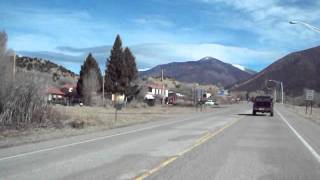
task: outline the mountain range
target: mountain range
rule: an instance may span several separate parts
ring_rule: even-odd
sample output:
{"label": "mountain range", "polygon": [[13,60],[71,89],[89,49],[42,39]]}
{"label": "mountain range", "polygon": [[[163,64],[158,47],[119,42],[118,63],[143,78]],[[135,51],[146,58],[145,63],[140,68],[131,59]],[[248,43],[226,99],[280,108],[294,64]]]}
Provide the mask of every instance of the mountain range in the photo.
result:
{"label": "mountain range", "polygon": [[[206,57],[197,61],[177,62],[159,65],[145,71],[139,72],[140,77],[157,77],[161,76],[161,70],[164,69],[164,76],[172,78],[182,82],[205,84],[211,84],[226,88],[232,91],[243,91],[252,92],[265,89],[266,87],[266,81],[273,80],[283,82],[285,94],[288,96],[294,97],[301,96],[306,88],[320,91],[320,46],[291,53],[279,59],[258,73],[240,65],[236,64],[229,64],[211,57]],[[71,71],[63,67],[49,61],[37,58],[21,57],[17,56],[17,66],[22,69],[29,70],[33,69],[42,72],[52,74],[57,74],[63,77],[69,77],[73,79],[77,79],[77,75]]]}
{"label": "mountain range", "polygon": [[320,90],[320,46],[292,53],[291,53],[276,61],[260,72],[255,75],[251,78],[239,82],[230,87],[230,90],[235,91],[248,91],[250,92],[260,90],[266,87],[266,81],[271,80],[275,80],[283,83],[284,87],[284,91],[286,95],[294,97],[303,95],[305,88],[313,89],[319,92]]}
{"label": "mountain range", "polygon": [[150,76],[153,77],[157,77],[161,76],[161,70],[164,69],[164,76],[170,77],[183,82],[205,84],[212,84],[224,87],[246,79],[250,78],[255,72],[239,65],[234,65],[226,63],[212,57],[206,57],[197,61],[177,62],[159,65],[149,70],[140,72],[140,77],[146,77]]}

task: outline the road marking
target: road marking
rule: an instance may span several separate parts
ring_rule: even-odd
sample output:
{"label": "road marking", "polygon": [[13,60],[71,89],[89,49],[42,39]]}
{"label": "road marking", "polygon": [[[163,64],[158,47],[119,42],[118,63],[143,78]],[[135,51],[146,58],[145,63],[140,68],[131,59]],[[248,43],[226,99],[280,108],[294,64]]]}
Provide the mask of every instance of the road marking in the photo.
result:
{"label": "road marking", "polygon": [[310,152],[318,162],[319,164],[320,162],[320,156],[307,141],[294,129],[282,114],[277,110],[276,111],[281,118],[288,126],[291,130],[298,138],[303,144]]}
{"label": "road marking", "polygon": [[151,129],[169,125],[179,123],[181,122],[191,120],[189,119],[183,119],[185,120],[180,120],[172,122],[160,124],[161,125],[156,125],[138,129],[133,130],[125,132],[115,134],[106,136],[104,136],[92,139],[82,141],[74,143],[67,144],[53,147],[49,148],[42,149],[40,150],[23,153],[16,155],[0,158],[0,161],[2,161],[10,159],[17,158],[21,157],[35,154],[39,153],[44,152],[65,148],[82,144],[103,140],[118,136],[125,135],[126,135]]}
{"label": "road marking", "polygon": [[[68,144],[56,146],[39,150],[23,153],[11,156],[0,158],[0,161],[2,161],[10,159],[18,158],[35,154],[44,152],[56,150],[65,148],[82,144],[93,142],[101,140],[109,139],[110,138],[119,136],[126,135],[143,131],[156,128],[173,124],[177,124],[181,122],[188,121],[190,121],[190,119],[182,119],[184,120],[179,120],[172,122],[164,123],[157,125],[150,126],[143,128],[133,130],[125,132],[115,134],[106,136],[103,136],[96,138],[82,141]],[[220,112],[226,112],[227,110],[223,111]]]}
{"label": "road marking", "polygon": [[207,132],[196,141],[195,144],[192,145],[186,149],[180,152],[175,156],[173,156],[166,160],[160,163],[159,165],[152,169],[147,171],[141,175],[139,175],[135,178],[133,179],[138,180],[142,180],[153,174],[158,171],[167,166],[173,162],[179,157],[180,157],[206,142],[216,136],[222,132],[226,129],[233,125],[244,117],[242,117],[232,122],[227,124],[218,130],[212,133],[208,132]]}
{"label": "road marking", "polygon": [[168,159],[164,161],[156,167],[150,170],[136,178],[134,179],[137,180],[142,180],[146,178],[152,174],[158,171],[172,162],[177,159],[177,156],[172,156],[174,157],[171,157]]}

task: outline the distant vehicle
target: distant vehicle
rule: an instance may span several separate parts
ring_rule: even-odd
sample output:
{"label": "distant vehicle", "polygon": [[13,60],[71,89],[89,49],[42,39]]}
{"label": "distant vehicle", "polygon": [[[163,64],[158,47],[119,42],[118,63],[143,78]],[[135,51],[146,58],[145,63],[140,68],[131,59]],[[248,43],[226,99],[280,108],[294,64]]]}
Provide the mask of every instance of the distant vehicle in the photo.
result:
{"label": "distant vehicle", "polygon": [[253,104],[253,115],[255,115],[258,113],[256,112],[266,113],[270,113],[270,116],[273,116],[273,99],[269,96],[258,96],[254,99]]}
{"label": "distant vehicle", "polygon": [[144,102],[145,102],[150,106],[154,106],[155,104],[155,100],[156,100],[154,95],[150,93],[147,93],[144,98]]}
{"label": "distant vehicle", "polygon": [[216,105],[216,103],[212,100],[207,100],[205,103],[205,105],[210,106]]}

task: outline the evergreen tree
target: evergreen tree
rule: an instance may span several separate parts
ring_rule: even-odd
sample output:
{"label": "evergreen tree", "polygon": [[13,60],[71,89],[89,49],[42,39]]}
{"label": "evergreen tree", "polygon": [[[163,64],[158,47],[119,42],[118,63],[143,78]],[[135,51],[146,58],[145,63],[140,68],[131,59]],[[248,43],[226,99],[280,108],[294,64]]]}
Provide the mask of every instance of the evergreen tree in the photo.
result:
{"label": "evergreen tree", "polygon": [[107,61],[107,67],[105,75],[105,84],[106,90],[112,93],[117,93],[124,94],[129,100],[133,98],[138,92],[138,86],[134,82],[138,76],[138,71],[136,65],[135,58],[129,48],[127,46],[124,51],[122,48],[122,43],[121,39],[119,35],[117,35],[116,39],[112,48],[110,56]]}
{"label": "evergreen tree", "polygon": [[123,54],[122,41],[119,35],[117,35],[116,39],[112,48],[110,56],[107,60],[107,66],[105,76],[105,80],[106,90],[112,93],[119,93],[123,94],[124,93],[127,86],[128,86],[127,73],[125,68],[125,64],[123,60]]}
{"label": "evergreen tree", "polygon": [[130,82],[131,82],[137,79],[138,75],[138,71],[136,65],[135,58],[132,53],[130,49],[127,47],[126,47],[123,54],[123,60],[124,58],[127,73],[127,77]]}
{"label": "evergreen tree", "polygon": [[130,101],[139,93],[138,86],[135,82],[138,76],[138,71],[136,65],[135,58],[132,53],[130,49],[127,47],[126,47],[123,53],[123,58],[125,65],[126,73],[126,77],[129,83],[125,91],[125,94],[128,100],[129,101]]}
{"label": "evergreen tree", "polygon": [[101,91],[102,87],[102,77],[100,69],[98,64],[94,57],[93,57],[91,53],[90,52],[82,66],[81,65],[80,77],[77,84],[77,91],[78,93],[83,99],[84,104],[89,105],[91,105],[92,96],[97,93]]}

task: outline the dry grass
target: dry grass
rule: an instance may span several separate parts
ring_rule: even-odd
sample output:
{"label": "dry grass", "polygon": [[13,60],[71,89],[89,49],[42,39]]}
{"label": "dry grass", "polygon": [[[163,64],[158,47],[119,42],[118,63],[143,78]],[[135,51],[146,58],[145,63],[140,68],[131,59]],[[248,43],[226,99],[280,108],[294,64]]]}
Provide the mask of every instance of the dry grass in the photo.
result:
{"label": "dry grass", "polygon": [[[36,142],[53,139],[89,133],[120,127],[152,121],[163,120],[171,118],[179,117],[198,112],[195,108],[189,107],[162,106],[146,107],[142,104],[136,104],[136,105],[128,107],[118,112],[118,117],[115,123],[115,109],[110,107],[106,108],[100,107],[81,107],[77,106],[71,107],[63,106],[59,105],[53,106],[53,112],[57,112],[58,115],[63,114],[61,122],[62,126],[58,128],[56,127],[36,128],[32,128],[21,130],[7,129],[0,132],[0,148],[23,144],[25,143]],[[215,108],[205,108],[203,112],[215,111]]]}
{"label": "dry grass", "polygon": [[320,108],[316,107],[313,107],[312,114],[310,114],[310,107],[308,110],[308,114],[305,113],[306,109],[305,106],[298,106],[290,105],[286,104],[286,106],[289,110],[298,114],[302,116],[311,120],[315,121],[315,122],[320,124]]}
{"label": "dry grass", "polygon": [[66,115],[71,118],[68,121],[69,124],[83,124],[83,127],[93,126],[97,126],[101,128],[111,128],[133,124],[155,120],[178,116],[187,113],[191,113],[196,110],[190,111],[191,108],[158,106],[152,107],[140,107],[144,105],[136,105],[134,106],[130,106],[121,110],[117,112],[117,120],[115,120],[115,108],[91,107],[81,107],[77,106],[73,107],[57,106],[54,108],[61,113],[67,114]]}

